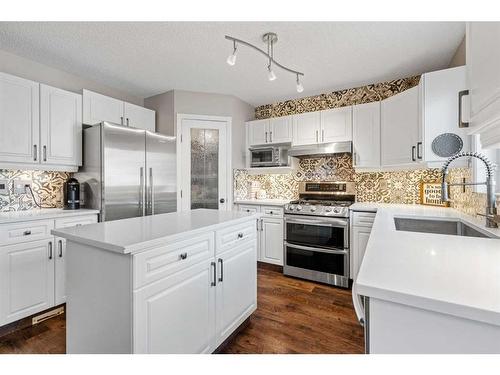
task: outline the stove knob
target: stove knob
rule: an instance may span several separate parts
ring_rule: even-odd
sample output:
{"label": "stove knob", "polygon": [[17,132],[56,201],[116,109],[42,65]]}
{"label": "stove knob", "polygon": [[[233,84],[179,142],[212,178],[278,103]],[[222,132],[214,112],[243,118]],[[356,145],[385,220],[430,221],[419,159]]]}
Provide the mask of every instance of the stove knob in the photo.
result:
{"label": "stove knob", "polygon": [[334,213],[340,213],[340,209],[338,208],[336,208],[332,211],[334,211]]}
{"label": "stove knob", "polygon": [[314,206],[312,206],[310,209],[311,212],[314,212],[318,209]]}
{"label": "stove knob", "polygon": [[332,208],[330,207],[326,207],[325,210],[327,212],[331,212],[332,210]]}
{"label": "stove knob", "polygon": [[297,205],[296,208],[297,211],[301,211],[302,210],[302,206],[301,205]]}
{"label": "stove knob", "polygon": [[290,211],[293,211],[295,207],[294,205],[289,205],[288,208]]}

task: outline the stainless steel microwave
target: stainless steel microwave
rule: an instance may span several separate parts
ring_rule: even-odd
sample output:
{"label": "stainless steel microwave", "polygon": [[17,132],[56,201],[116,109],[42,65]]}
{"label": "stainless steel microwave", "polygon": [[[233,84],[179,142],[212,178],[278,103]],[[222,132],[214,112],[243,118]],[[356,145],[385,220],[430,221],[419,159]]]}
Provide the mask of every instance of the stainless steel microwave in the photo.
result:
{"label": "stainless steel microwave", "polygon": [[249,149],[250,153],[250,167],[271,167],[288,166],[289,162],[288,151],[288,147],[284,146],[267,146],[265,147],[257,147]]}

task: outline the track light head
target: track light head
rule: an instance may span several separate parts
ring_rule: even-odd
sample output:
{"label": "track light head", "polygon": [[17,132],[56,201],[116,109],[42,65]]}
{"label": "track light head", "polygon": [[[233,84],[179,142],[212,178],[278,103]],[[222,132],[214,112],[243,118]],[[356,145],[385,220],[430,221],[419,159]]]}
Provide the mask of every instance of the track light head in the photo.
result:
{"label": "track light head", "polygon": [[270,64],[268,67],[268,77],[269,81],[273,81],[277,78],[273,70],[272,71]]}
{"label": "track light head", "polygon": [[237,50],[236,41],[233,41],[233,53],[228,57],[226,61],[227,61],[228,65],[233,66],[235,65],[236,61],[236,56]]}
{"label": "track light head", "polygon": [[296,84],[296,88],[298,93],[302,93],[304,90],[304,88],[301,82],[300,83],[299,74],[297,74]]}

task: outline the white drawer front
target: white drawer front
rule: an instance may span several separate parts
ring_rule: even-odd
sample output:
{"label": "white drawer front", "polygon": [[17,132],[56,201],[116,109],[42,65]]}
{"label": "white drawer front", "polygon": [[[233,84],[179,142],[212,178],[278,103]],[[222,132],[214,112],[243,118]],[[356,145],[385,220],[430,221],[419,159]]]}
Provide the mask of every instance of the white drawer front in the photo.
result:
{"label": "white drawer front", "polygon": [[89,224],[96,223],[97,223],[97,215],[88,215],[84,216],[80,216],[72,217],[57,219],[55,221],[55,228],[61,228],[70,227]]}
{"label": "white drawer front", "polygon": [[214,257],[214,233],[210,232],[187,240],[177,242],[171,245],[163,246],[134,255],[134,290],[155,281],[162,279],[182,270],[203,260]]}
{"label": "white drawer front", "polygon": [[0,246],[5,245],[26,242],[43,239],[51,236],[50,232],[54,227],[54,220],[36,220],[38,221],[33,221],[11,224],[0,225]]}
{"label": "white drawer front", "polygon": [[260,212],[260,206],[256,205],[239,205],[238,210],[241,211],[251,213],[256,213]]}
{"label": "white drawer front", "polygon": [[372,227],[374,222],[376,213],[366,212],[354,212],[353,215],[353,225],[358,226]]}
{"label": "white drawer front", "polygon": [[261,212],[266,216],[279,217],[283,217],[284,213],[284,209],[283,207],[273,206],[262,206],[261,208]]}
{"label": "white drawer front", "polygon": [[255,219],[247,222],[219,230],[216,233],[216,254],[219,254],[225,251],[233,248],[241,244],[250,239],[254,239],[256,236],[256,228],[257,224]]}

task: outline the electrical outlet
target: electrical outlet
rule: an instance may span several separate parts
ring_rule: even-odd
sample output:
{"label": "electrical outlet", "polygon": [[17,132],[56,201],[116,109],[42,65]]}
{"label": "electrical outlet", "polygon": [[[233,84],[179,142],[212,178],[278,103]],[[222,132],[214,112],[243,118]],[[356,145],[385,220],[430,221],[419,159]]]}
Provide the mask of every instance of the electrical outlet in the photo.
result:
{"label": "electrical outlet", "polygon": [[32,184],[33,183],[29,180],[14,180],[14,194],[28,194],[30,193],[28,188],[25,187],[28,186],[31,188]]}
{"label": "electrical outlet", "polygon": [[8,180],[6,179],[0,179],[0,195],[7,195],[9,194],[8,187]]}

